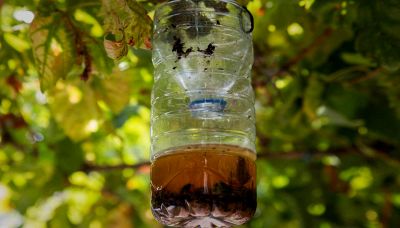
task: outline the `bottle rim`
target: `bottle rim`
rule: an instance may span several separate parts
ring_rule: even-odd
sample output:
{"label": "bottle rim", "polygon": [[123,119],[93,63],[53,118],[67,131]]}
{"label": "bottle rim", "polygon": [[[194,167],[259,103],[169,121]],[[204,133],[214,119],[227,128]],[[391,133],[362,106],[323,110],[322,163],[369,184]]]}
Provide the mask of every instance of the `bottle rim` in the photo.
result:
{"label": "bottle rim", "polygon": [[[243,13],[247,14],[249,18],[251,25],[250,29],[246,30],[242,22],[241,23],[242,30],[246,33],[251,33],[254,29],[254,18],[250,11],[244,6],[243,6],[236,2],[236,0],[219,0],[220,2],[224,2],[231,5],[240,10],[239,16],[241,21],[244,21],[243,20]],[[164,8],[175,3],[183,2],[188,0],[171,0],[158,4],[155,9],[155,15],[154,21],[156,22],[165,16],[166,15],[160,14],[158,13],[162,11],[163,7]]]}
{"label": "bottle rim", "polygon": [[[166,6],[171,4],[180,2],[185,1],[187,0],[171,0],[169,1],[163,2],[159,4],[156,6],[156,10],[154,11],[157,11],[164,7],[166,7]],[[237,0],[220,0],[218,1],[229,3],[233,5],[238,8],[242,8],[244,6],[242,6],[235,1]]]}

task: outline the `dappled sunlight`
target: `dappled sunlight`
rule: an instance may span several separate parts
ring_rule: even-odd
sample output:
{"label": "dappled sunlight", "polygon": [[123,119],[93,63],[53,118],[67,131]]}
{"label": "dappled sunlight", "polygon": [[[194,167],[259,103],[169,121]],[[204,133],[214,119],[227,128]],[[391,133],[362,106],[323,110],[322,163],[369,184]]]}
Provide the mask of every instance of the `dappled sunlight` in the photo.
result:
{"label": "dappled sunlight", "polygon": [[33,21],[34,17],[35,16],[33,12],[28,10],[15,10],[13,14],[14,18],[19,21],[22,21],[29,24],[30,23]]}
{"label": "dappled sunlight", "polygon": [[287,28],[287,31],[290,36],[298,36],[303,34],[304,30],[300,24],[296,23],[294,23],[290,24]]}

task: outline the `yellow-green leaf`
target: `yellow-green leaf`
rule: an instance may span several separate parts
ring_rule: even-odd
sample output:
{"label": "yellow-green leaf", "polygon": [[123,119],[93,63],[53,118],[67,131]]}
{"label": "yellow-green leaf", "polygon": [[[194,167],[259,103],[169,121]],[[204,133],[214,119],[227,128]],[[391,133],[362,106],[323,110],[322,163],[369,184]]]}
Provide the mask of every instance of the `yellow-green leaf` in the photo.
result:
{"label": "yellow-green leaf", "polygon": [[96,83],[95,91],[98,98],[104,101],[111,110],[112,112],[117,113],[121,112],[123,109],[129,102],[131,91],[129,76],[124,74],[124,72],[118,72],[113,74],[105,79],[99,80],[99,83]]}
{"label": "yellow-green leaf", "polygon": [[30,45],[26,40],[19,37],[15,35],[9,33],[5,33],[4,36],[4,40],[11,46],[16,50],[20,52],[22,52],[29,49],[30,47]]}
{"label": "yellow-green leaf", "polygon": [[97,37],[101,37],[102,36],[104,32],[101,26],[94,16],[85,11],[79,9],[75,11],[74,16],[77,21],[92,25],[91,31],[90,32],[93,36]]}
{"label": "yellow-green leaf", "polygon": [[[152,22],[145,9],[139,3],[134,0],[103,0],[103,12],[105,16],[104,26],[107,36],[104,43],[105,47],[110,58],[118,59],[126,55],[128,45],[140,48],[142,47],[147,48],[151,48],[150,40],[152,27]],[[109,39],[109,34],[116,35],[123,33],[123,40],[113,40]]]}
{"label": "yellow-green leaf", "polygon": [[49,92],[49,101],[50,109],[55,119],[58,124],[72,140],[77,141],[81,140],[87,137],[92,133],[98,130],[98,128],[101,123],[101,113],[98,107],[96,97],[94,91],[91,89],[89,84],[79,81],[80,82],[65,84],[59,82],[56,87]]}
{"label": "yellow-green leaf", "polygon": [[104,37],[104,47],[106,51],[107,54],[110,58],[118,60],[126,55],[128,51],[128,46],[125,40],[125,37],[122,38],[118,40],[113,39],[114,35],[110,33]]}
{"label": "yellow-green leaf", "polygon": [[322,83],[314,76],[315,77],[311,77],[308,81],[308,85],[305,91],[304,95],[303,110],[304,112],[311,121],[315,120],[317,117],[316,111],[321,104],[321,97],[324,88]]}
{"label": "yellow-green leaf", "polygon": [[53,87],[59,79],[66,77],[77,62],[77,58],[76,47],[74,41],[75,36],[71,27],[59,13],[54,13],[52,16],[44,17],[37,15],[31,24],[29,34],[31,38],[33,53],[40,79],[41,89],[43,91],[47,90]]}

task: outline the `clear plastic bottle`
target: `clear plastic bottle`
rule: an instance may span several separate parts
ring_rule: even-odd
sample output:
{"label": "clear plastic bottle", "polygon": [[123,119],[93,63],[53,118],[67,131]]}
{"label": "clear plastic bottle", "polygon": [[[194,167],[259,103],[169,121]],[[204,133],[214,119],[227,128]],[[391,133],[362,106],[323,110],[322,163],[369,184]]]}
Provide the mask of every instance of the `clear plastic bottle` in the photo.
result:
{"label": "clear plastic bottle", "polygon": [[251,71],[253,60],[252,36],[253,20],[251,15],[247,10],[232,0],[173,0],[162,4],[156,9],[153,42],[153,63],[155,67],[155,81],[152,93],[151,134],[152,152],[151,184],[152,190],[152,211],[157,220],[166,225],[190,227],[226,227],[243,224],[253,216],[256,208],[256,191],[254,94],[251,85]]}

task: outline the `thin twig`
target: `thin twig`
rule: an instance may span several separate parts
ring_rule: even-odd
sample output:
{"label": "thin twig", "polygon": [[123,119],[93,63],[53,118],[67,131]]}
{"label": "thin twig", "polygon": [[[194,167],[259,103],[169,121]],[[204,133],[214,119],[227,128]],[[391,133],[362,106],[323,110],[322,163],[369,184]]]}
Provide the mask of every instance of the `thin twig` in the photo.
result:
{"label": "thin twig", "polygon": [[[256,87],[262,87],[264,86],[275,77],[284,75],[286,73],[294,66],[300,62],[310,53],[320,46],[333,34],[334,30],[331,28],[326,28],[310,45],[301,50],[298,54],[293,57],[285,64],[278,69],[265,69],[265,65],[263,61],[264,55],[260,53],[256,53],[255,57],[254,70],[260,72],[261,75],[267,76],[267,80],[259,80],[254,82]],[[258,48],[254,49],[258,51]]]}
{"label": "thin twig", "polygon": [[379,75],[383,70],[383,68],[381,67],[379,67],[365,75],[365,76],[358,78],[356,78],[350,81],[350,84],[356,84],[373,78]]}
{"label": "thin twig", "polygon": [[360,152],[353,148],[341,148],[339,149],[333,149],[329,151],[322,152],[314,151],[303,151],[281,152],[262,152],[257,155],[258,160],[259,159],[285,159],[289,160],[308,159],[319,159],[325,156],[333,155],[338,156],[353,154],[359,153]]}
{"label": "thin twig", "polygon": [[392,194],[389,190],[385,189],[384,192],[384,202],[382,210],[382,215],[381,222],[382,228],[388,228],[389,226],[390,219],[392,214],[393,206],[391,198],[392,198]]}
{"label": "thin twig", "polygon": [[86,164],[83,168],[82,171],[86,172],[95,171],[103,172],[104,171],[110,171],[128,169],[136,169],[145,168],[150,166],[150,162],[146,161],[147,162],[143,162],[131,165],[127,164],[123,164],[112,166],[103,166]]}
{"label": "thin twig", "polygon": [[288,70],[299,63],[301,61],[310,53],[318,47],[322,45],[333,33],[334,30],[331,28],[326,28],[311,44],[300,51],[297,55],[290,59],[287,63],[282,66],[280,71],[277,72],[276,76],[279,76],[283,74]]}
{"label": "thin twig", "polygon": [[373,154],[369,154],[365,153],[359,148],[355,146],[345,148],[338,148],[322,152],[320,151],[303,151],[281,152],[262,152],[257,155],[257,159],[277,159],[294,160],[303,159],[310,160],[314,159],[317,160],[322,158],[326,156],[338,156],[340,157],[350,155],[358,155],[364,157],[368,159],[375,158],[389,162],[393,164],[400,165],[400,159],[390,156],[384,151],[379,150],[375,148],[371,148],[374,152]]}
{"label": "thin twig", "polygon": [[[357,65],[348,68],[342,69],[339,70],[330,75],[326,78],[322,78],[325,79],[323,80],[329,83],[334,82],[336,82],[348,80],[349,75],[354,75],[357,73],[367,74],[370,70],[367,66],[363,66]],[[354,80],[354,79],[355,78],[351,79]]]}

